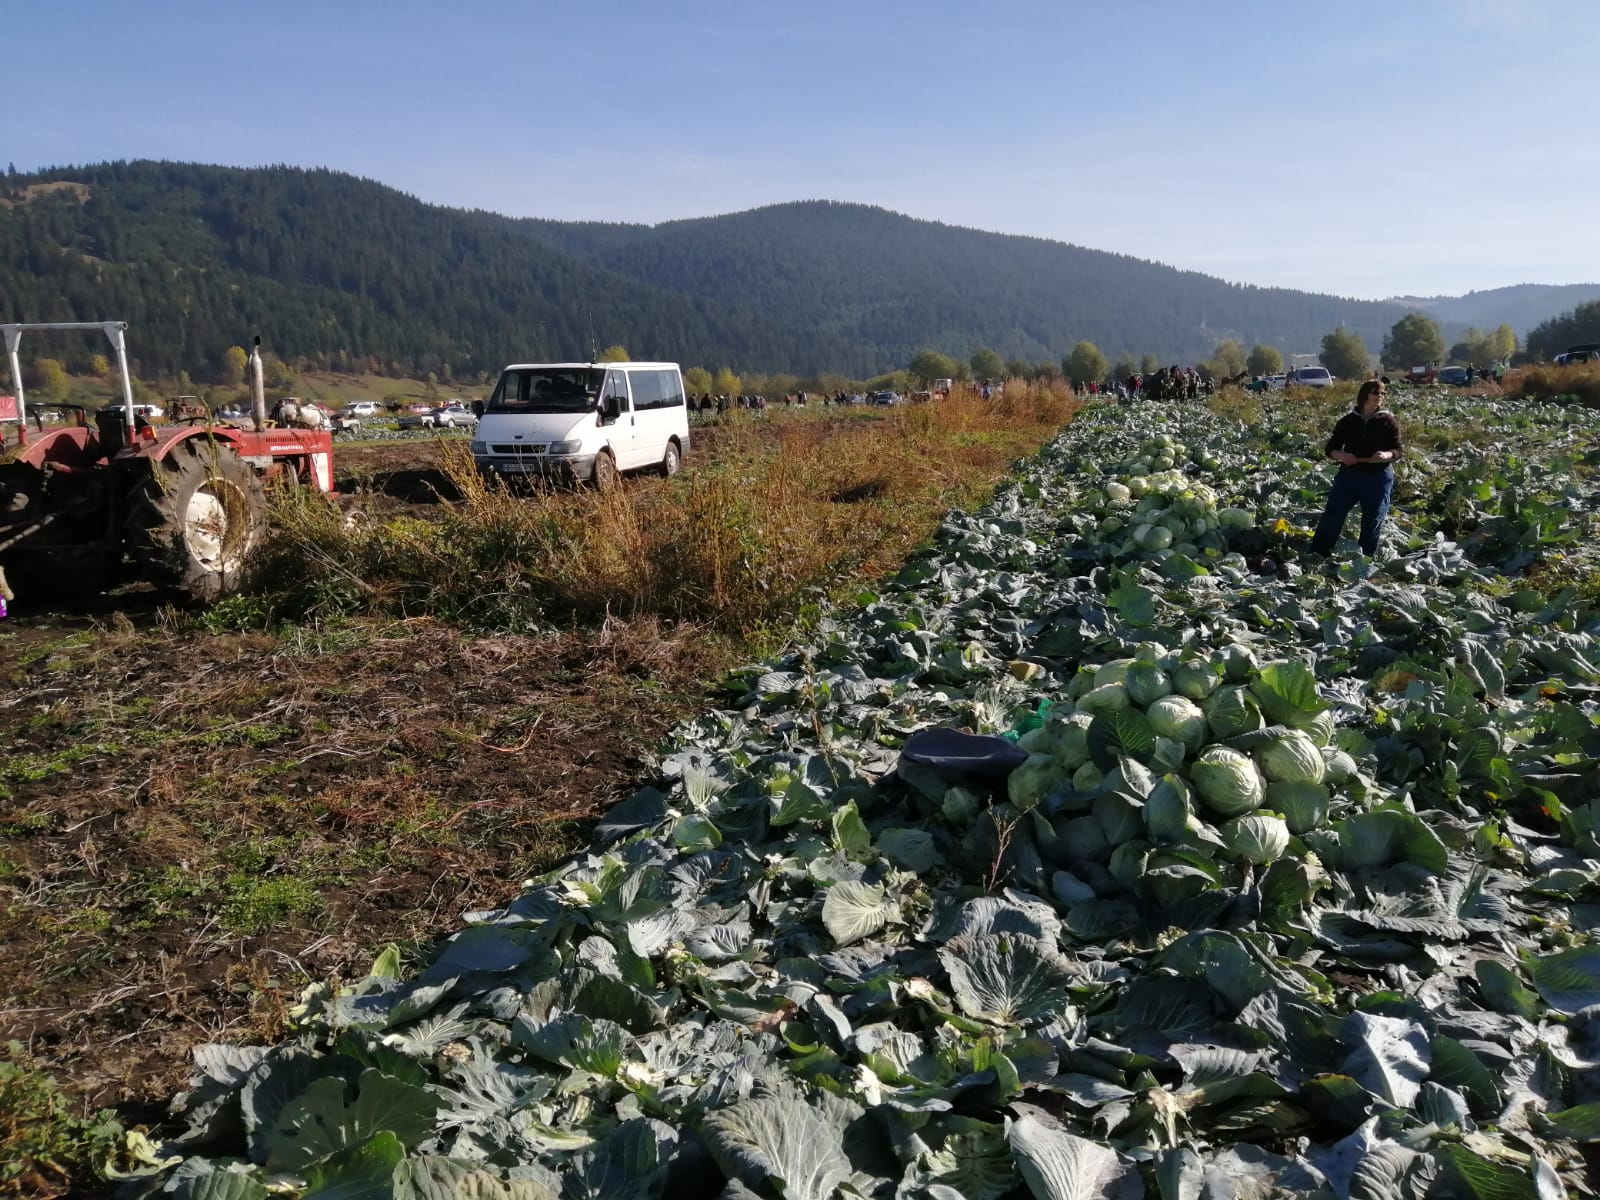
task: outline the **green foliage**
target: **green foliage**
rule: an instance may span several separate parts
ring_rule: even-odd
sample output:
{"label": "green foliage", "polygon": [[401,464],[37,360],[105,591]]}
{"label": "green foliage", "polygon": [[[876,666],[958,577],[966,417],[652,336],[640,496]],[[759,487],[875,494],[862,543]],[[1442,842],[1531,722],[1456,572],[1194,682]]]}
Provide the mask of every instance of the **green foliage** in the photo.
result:
{"label": "green foliage", "polygon": [[116,1160],[125,1132],[109,1109],[84,1117],[76,1113],[51,1076],[27,1066],[25,1048],[15,1040],[5,1045],[5,1058],[0,1060],[0,1195],[55,1195],[69,1182],[85,1184],[100,1176],[101,1167]]}
{"label": "green foliage", "polygon": [[1535,360],[1549,360],[1574,345],[1593,343],[1600,343],[1600,299],[1577,305],[1573,310],[1543,322],[1530,330],[1527,336],[1527,350]]}
{"label": "green foliage", "polygon": [[222,360],[222,377],[224,382],[237,386],[243,383],[248,366],[248,354],[241,346],[233,345],[224,352]]}
{"label": "green foliage", "polygon": [[1214,377],[1227,378],[1234,377],[1246,371],[1246,355],[1241,345],[1235,339],[1227,339],[1217,346],[1207,365]]}
{"label": "green foliage", "polygon": [[713,380],[712,389],[715,393],[725,395],[736,395],[740,393],[742,386],[740,376],[736,374],[729,368],[723,367],[716,372]]}
{"label": "green foliage", "polygon": [[1281,353],[1276,347],[1258,344],[1252,348],[1246,362],[1246,367],[1253,376],[1267,376],[1283,371],[1283,358]]}
{"label": "green foliage", "polygon": [[973,378],[980,380],[987,379],[991,380],[1003,378],[1006,374],[1006,366],[1000,355],[989,348],[981,348],[972,354],[969,363]]}
{"label": "green foliage", "polygon": [[710,372],[703,367],[690,367],[683,372],[684,383],[686,391],[692,394],[706,394],[712,392],[713,378]]}
{"label": "green foliage", "polygon": [[1105,377],[1108,367],[1105,357],[1094,343],[1086,340],[1078,342],[1063,360],[1062,369],[1067,378],[1077,383],[1097,382]]}
{"label": "green foliage", "polygon": [[953,358],[925,348],[913,358],[907,369],[914,378],[925,387],[936,378],[958,378],[959,365]]}
{"label": "green foliage", "polygon": [[97,378],[103,378],[110,374],[111,366],[108,357],[103,354],[94,354],[89,357],[88,370],[89,374]]}
{"label": "green foliage", "polygon": [[1322,364],[1336,379],[1365,379],[1370,369],[1370,355],[1359,334],[1352,330],[1340,327],[1325,335],[1322,340],[1319,358]]}
{"label": "green foliage", "polygon": [[1442,331],[1437,321],[1421,313],[1409,313],[1395,323],[1383,341],[1382,364],[1389,369],[1407,369],[1411,366],[1436,362],[1443,358],[1446,347]]}
{"label": "green foliage", "polygon": [[594,361],[603,363],[631,361],[631,357],[625,347],[621,345],[612,345],[599,352]]}
{"label": "green foliage", "polygon": [[69,378],[62,362],[55,358],[40,358],[35,361],[33,368],[33,385],[35,396],[41,400],[55,402],[65,399],[70,383]]}
{"label": "green foliage", "polygon": [[1158,356],[1152,353],[1145,353],[1140,360],[1140,374],[1149,375],[1161,370],[1162,362]]}

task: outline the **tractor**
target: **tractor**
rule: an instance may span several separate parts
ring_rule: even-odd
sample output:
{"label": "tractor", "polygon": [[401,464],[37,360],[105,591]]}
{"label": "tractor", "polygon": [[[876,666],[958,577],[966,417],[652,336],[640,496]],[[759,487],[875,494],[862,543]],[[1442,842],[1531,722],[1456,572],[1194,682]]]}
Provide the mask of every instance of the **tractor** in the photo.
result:
{"label": "tractor", "polygon": [[[249,359],[253,428],[241,429],[214,423],[208,414],[158,426],[148,421],[135,406],[127,363],[125,321],[1,324],[15,388],[19,448],[0,464],[0,597],[14,588],[23,595],[82,596],[140,579],[176,596],[203,602],[223,597],[241,584],[247,559],[265,535],[267,512],[265,484],[278,479],[304,484],[324,494],[333,491],[332,440],[329,432],[267,427],[259,337]],[[109,339],[120,371],[122,404],[96,413],[75,405],[76,424],[46,432],[29,443],[18,350],[22,334],[33,331],[97,331]]]}

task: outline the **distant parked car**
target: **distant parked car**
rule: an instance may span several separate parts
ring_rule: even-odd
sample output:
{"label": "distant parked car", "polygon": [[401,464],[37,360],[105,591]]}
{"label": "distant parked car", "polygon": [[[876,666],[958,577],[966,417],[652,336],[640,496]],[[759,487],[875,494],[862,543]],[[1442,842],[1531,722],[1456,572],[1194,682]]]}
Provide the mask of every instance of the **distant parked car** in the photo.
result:
{"label": "distant parked car", "polygon": [[413,412],[401,417],[397,423],[400,429],[427,428],[453,429],[458,428],[475,428],[478,419],[470,408],[450,405],[425,410],[421,413]]}
{"label": "distant parked car", "polygon": [[1334,379],[1325,367],[1301,367],[1288,372],[1284,386],[1291,386],[1325,388],[1332,386]]}
{"label": "distant parked car", "polygon": [[1437,382],[1453,386],[1464,386],[1468,380],[1466,367],[1458,366],[1448,366],[1439,370],[1436,377]]}
{"label": "distant parked car", "polygon": [[345,405],[342,411],[344,415],[351,417],[369,417],[377,415],[379,410],[376,402],[366,401],[359,401]]}
{"label": "distant parked car", "polygon": [[896,405],[902,402],[901,396],[892,390],[881,390],[870,394],[870,403],[877,405]]}
{"label": "distant parked car", "polygon": [[1568,348],[1564,353],[1555,356],[1554,362],[1559,365],[1578,365],[1587,363],[1600,362],[1600,344],[1584,344]]}
{"label": "distant parked car", "polygon": [[[151,404],[134,404],[134,415],[150,420],[158,420],[164,418],[165,412],[161,405]],[[125,406],[121,404],[113,404],[105,407],[102,411],[120,416],[124,414]]]}
{"label": "distant parked car", "polygon": [[867,403],[867,397],[865,393],[852,393],[847,396],[847,403],[854,405],[863,405]]}

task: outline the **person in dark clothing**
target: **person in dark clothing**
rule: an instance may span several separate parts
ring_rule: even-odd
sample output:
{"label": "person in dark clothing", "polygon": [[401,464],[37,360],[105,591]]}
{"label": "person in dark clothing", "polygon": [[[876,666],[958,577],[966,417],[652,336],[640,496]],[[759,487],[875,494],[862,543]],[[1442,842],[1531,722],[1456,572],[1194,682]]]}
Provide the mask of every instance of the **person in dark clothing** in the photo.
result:
{"label": "person in dark clothing", "polygon": [[1332,553],[1351,509],[1359,505],[1362,511],[1359,542],[1363,554],[1375,555],[1380,531],[1388,513],[1394,482],[1393,462],[1402,454],[1401,432],[1395,416],[1382,408],[1387,389],[1380,381],[1368,380],[1359,389],[1355,410],[1339,420],[1325,446],[1324,454],[1341,464],[1329,493],[1327,504],[1312,541],[1312,550],[1325,556]]}

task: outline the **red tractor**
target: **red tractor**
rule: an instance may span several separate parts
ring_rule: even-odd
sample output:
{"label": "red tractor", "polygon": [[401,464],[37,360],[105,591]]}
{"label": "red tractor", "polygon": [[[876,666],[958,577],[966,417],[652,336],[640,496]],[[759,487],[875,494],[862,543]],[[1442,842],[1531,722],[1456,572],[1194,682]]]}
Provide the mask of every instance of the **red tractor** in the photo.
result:
{"label": "red tractor", "polygon": [[[84,595],[137,579],[196,600],[211,601],[239,587],[247,559],[266,529],[266,482],[276,479],[298,482],[325,493],[333,490],[331,433],[315,430],[267,428],[258,340],[250,359],[254,429],[240,429],[213,423],[209,415],[160,426],[149,423],[134,404],[127,364],[124,322],[2,324],[16,392],[19,449],[0,464],[0,596],[8,579],[21,594]],[[28,330],[100,330],[110,339],[120,369],[123,403],[92,414],[78,407],[76,424],[47,432],[28,444],[18,351],[21,335]]]}

